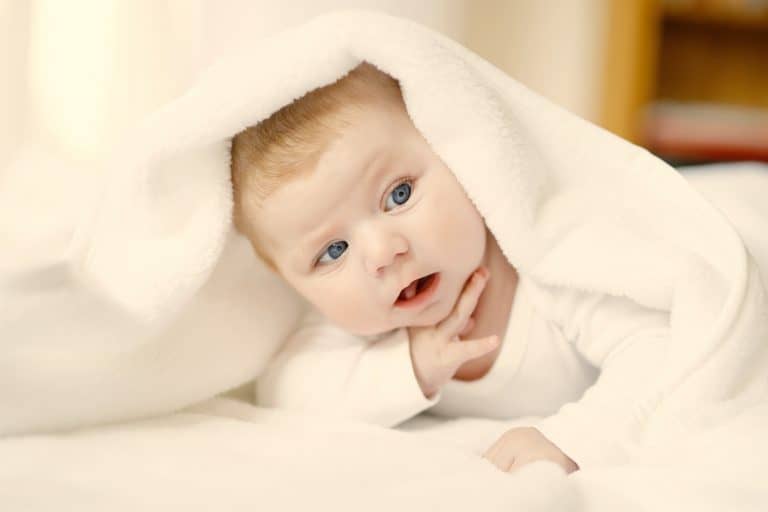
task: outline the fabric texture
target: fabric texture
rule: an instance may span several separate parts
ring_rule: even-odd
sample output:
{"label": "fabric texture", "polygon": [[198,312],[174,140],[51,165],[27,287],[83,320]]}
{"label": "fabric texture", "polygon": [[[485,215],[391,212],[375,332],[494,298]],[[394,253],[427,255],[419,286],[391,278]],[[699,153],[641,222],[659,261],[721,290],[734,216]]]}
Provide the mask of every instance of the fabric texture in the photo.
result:
{"label": "fabric texture", "polygon": [[[188,92],[146,120],[110,158],[110,179],[95,208],[88,209],[63,261],[43,264],[11,279],[10,297],[35,297],[30,283],[45,275],[70,282],[80,302],[69,318],[81,324],[77,350],[28,340],[20,327],[12,332],[20,349],[5,351],[2,393],[0,433],[36,431],[124,419],[174,410],[232,387],[259,373],[296,321],[303,302],[256,263],[243,239],[232,232],[228,152],[231,136],[312,89],[331,83],[364,60],[399,79],[410,118],[466,189],[512,265],[541,284],[626,297],[646,307],[670,312],[665,357],[634,401],[632,426],[642,425],[643,443],[711,424],[765,398],[768,349],[765,292],[755,263],[729,221],[668,165],[646,152],[551,104],[460,45],[415,23],[361,10],[328,14],[266,40],[244,40],[240,50],[216,62]],[[49,297],[53,306],[64,299]],[[17,316],[29,311],[18,305]]]}

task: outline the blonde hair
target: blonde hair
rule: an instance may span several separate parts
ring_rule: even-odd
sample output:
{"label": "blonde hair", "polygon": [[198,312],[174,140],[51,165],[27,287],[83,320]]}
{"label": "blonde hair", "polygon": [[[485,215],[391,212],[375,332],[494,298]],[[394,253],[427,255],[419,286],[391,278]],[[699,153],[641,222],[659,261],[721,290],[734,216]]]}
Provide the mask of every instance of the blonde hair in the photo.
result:
{"label": "blonde hair", "polygon": [[230,168],[234,202],[233,221],[235,229],[249,239],[255,252],[272,271],[279,272],[267,250],[256,221],[262,202],[280,186],[307,173],[332,141],[341,134],[342,130],[352,124],[351,115],[365,106],[384,101],[391,105],[393,101],[404,108],[399,81],[364,61],[343,77],[331,84],[311,91],[274,113],[268,118],[238,133],[232,140]]}

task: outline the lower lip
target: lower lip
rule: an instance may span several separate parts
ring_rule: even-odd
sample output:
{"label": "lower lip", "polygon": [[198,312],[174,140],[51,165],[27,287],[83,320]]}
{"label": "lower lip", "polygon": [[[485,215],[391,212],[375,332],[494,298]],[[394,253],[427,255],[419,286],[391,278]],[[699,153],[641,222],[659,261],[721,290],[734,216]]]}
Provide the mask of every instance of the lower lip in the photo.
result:
{"label": "lower lip", "polygon": [[440,273],[435,273],[426,288],[410,299],[401,301],[401,300],[396,301],[394,305],[395,307],[403,309],[412,309],[423,305],[435,295],[440,282]]}

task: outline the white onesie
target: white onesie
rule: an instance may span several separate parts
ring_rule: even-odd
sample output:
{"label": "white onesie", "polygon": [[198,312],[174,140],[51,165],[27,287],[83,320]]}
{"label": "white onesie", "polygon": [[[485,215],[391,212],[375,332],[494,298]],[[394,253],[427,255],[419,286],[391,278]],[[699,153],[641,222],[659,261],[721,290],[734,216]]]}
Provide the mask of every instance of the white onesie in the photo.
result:
{"label": "white onesie", "polygon": [[521,274],[499,356],[485,377],[471,382],[452,380],[431,400],[424,398],[412,370],[406,329],[399,329],[374,338],[361,338],[335,327],[313,308],[256,382],[259,405],[288,408],[350,418],[391,427],[425,410],[446,416],[477,416],[494,418],[543,417],[535,426],[582,467],[625,459],[638,435],[645,412],[639,402],[651,369],[659,364],[669,323],[669,313],[642,307],[629,299],[538,284]]}

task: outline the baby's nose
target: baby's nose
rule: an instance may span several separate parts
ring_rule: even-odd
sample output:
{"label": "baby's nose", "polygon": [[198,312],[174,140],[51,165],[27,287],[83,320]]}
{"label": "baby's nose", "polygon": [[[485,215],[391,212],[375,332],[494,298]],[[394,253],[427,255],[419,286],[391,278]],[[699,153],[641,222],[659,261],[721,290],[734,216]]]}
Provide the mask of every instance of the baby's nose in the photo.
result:
{"label": "baby's nose", "polygon": [[384,272],[386,268],[392,265],[399,255],[403,255],[407,253],[409,249],[407,240],[401,235],[390,233],[379,233],[379,235],[371,238],[367,243],[366,252],[366,266],[369,273],[374,276],[378,277]]}

